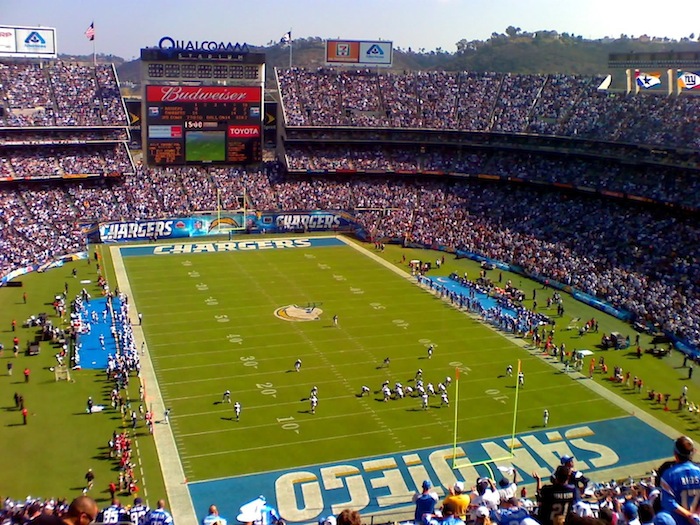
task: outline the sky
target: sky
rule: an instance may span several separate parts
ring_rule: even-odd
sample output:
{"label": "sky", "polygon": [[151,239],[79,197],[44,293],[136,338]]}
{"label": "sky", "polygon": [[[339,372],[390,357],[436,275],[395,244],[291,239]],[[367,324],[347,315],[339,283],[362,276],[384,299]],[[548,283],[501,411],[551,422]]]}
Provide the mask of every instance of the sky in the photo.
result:
{"label": "sky", "polygon": [[113,54],[129,60],[139,56],[140,48],[156,46],[163,35],[186,41],[204,40],[264,45],[271,41],[277,42],[290,29],[294,38],[311,37],[392,41],[394,47],[454,52],[459,40],[485,40],[494,32],[503,33],[508,26],[520,27],[524,31],[553,30],[592,38],[647,35],[680,39],[694,33],[700,35],[700,0],[675,0],[668,9],[657,0],[464,0],[141,0],[0,0],[0,25],[40,26],[56,28],[58,52],[68,54],[92,54],[92,45],[83,34],[93,20],[96,32],[95,47],[97,53]]}

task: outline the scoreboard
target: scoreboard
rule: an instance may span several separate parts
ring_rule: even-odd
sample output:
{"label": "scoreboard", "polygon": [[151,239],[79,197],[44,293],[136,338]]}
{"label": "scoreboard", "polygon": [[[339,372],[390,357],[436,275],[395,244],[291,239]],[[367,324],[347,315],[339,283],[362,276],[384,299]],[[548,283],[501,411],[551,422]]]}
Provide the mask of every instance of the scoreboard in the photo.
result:
{"label": "scoreboard", "polygon": [[248,164],[262,161],[262,86],[215,86],[147,85],[144,102],[146,122],[146,152],[148,165]]}

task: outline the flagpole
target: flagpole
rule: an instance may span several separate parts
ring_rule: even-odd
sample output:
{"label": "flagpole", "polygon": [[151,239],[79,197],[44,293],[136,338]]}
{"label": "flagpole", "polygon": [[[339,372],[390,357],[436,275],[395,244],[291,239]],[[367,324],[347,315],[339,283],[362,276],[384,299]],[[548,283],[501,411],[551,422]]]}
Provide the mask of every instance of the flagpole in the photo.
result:
{"label": "flagpole", "polygon": [[[93,62],[95,66],[97,65],[96,56],[96,44],[95,33],[93,33],[93,37],[92,41],[93,47]],[[92,22],[93,30],[94,32],[94,21]]]}
{"label": "flagpole", "polygon": [[293,68],[292,67],[292,56],[293,50],[292,52],[293,46],[292,30],[290,27],[289,36],[290,34],[289,51],[289,69]]}

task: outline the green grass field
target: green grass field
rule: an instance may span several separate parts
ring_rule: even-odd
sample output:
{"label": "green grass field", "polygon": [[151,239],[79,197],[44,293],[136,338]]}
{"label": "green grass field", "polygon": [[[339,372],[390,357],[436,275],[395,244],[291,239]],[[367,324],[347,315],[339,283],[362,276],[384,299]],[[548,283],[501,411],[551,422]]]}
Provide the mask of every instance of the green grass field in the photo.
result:
{"label": "green grass field", "polygon": [[[515,379],[504,377],[506,366],[521,359],[527,386],[520,391],[520,410],[516,432],[540,426],[543,409],[547,407],[558,425],[615,417],[623,412],[608,401],[594,396],[582,386],[491,330],[350,247],[294,249],[124,258],[136,305],[146,318],[144,329],[165,404],[172,409],[172,425],[188,479],[192,481],[452,443],[455,407],[441,407],[439,397],[432,397],[427,415],[420,408],[420,399],[413,397],[385,403],[378,391],[385,380],[411,385],[418,368],[422,368],[424,381],[436,384],[461,369],[458,442],[510,433],[513,422]],[[324,311],[319,321],[290,322],[276,318],[274,312],[279,306],[317,304]],[[232,405],[220,402],[225,389],[244,406],[241,422],[232,421]],[[319,407],[313,415],[307,398],[313,385],[319,388]],[[371,388],[370,397],[358,398],[363,384]],[[297,357],[304,363],[299,374],[292,370]],[[433,359],[427,359],[427,345],[435,344]],[[332,315],[339,315],[339,328],[332,326]],[[390,357],[390,367],[382,366],[385,358]]]}
{"label": "green grass field", "polygon": [[[506,366],[521,360],[527,383],[520,392],[517,432],[540,427],[544,407],[550,411],[550,427],[613,418],[623,411],[531,353],[396,274],[377,261],[346,246],[286,250],[267,250],[123,258],[136,307],[144,314],[143,328],[166,406],[172,407],[171,425],[187,478],[193,481],[449,444],[453,441],[455,386],[450,387],[451,408],[440,408],[438,398],[431,398],[430,410],[422,412],[417,397],[384,403],[376,392],[384,380],[410,385],[417,369],[422,367],[424,379],[435,383],[463,368],[459,391],[459,441],[510,434],[513,421],[515,380],[503,377]],[[101,371],[75,371],[72,383],[56,383],[49,369],[55,362],[51,348],[43,343],[40,357],[12,356],[10,322],[48,309],[52,297],[68,280],[73,296],[81,286],[70,278],[71,268],[79,268],[79,278],[96,279],[96,267],[81,260],[50,272],[23,276],[24,288],[0,288],[0,340],[6,347],[0,366],[3,375],[8,360],[15,360],[15,376],[0,376],[2,441],[12,458],[14,475],[0,479],[0,494],[24,498],[27,494],[72,497],[80,492],[87,467],[97,471],[95,497],[105,502],[107,484],[117,476],[116,464],[106,456],[106,442],[114,429],[122,427],[121,417],[109,411],[89,417],[83,413],[87,395],[105,400],[110,387]],[[635,359],[625,351],[604,353],[595,348],[601,334],[583,336],[562,329],[572,317],[600,318],[600,332],[633,333],[629,327],[565,296],[566,315],[558,324],[557,341],[565,341],[569,349],[589,348],[604,356],[611,369],[618,364],[645,378],[645,388],[668,389],[675,397],[683,384],[689,384],[689,399],[698,400],[697,377],[686,383],[680,357]],[[665,411],[623,385],[613,384],[599,374],[593,379],[682,432],[698,437],[698,421],[684,413]],[[166,495],[153,440],[141,426],[136,434],[139,462],[150,501]],[[275,309],[294,304],[302,306],[315,302],[323,312],[319,321],[289,323],[274,316]],[[378,257],[404,271],[403,257],[434,259],[437,253],[390,246]],[[440,275],[456,271],[477,275],[478,264],[448,256]],[[31,415],[25,428],[11,398],[16,390],[24,392]],[[530,296],[535,287],[543,304],[545,295],[535,283],[504,271],[503,280],[512,279]],[[225,389],[244,406],[240,423],[234,422],[232,406],[220,402]],[[99,247],[108,280],[116,282],[108,247]],[[319,387],[319,405],[315,415],[309,413],[308,393],[313,384]],[[24,384],[20,372],[26,366],[32,367],[32,382]],[[17,330],[23,342],[34,335],[32,329]],[[362,384],[371,387],[371,396],[358,397]],[[436,344],[433,358],[427,359],[426,344]],[[304,361],[300,373],[292,372],[295,359]],[[137,385],[132,385],[130,399],[138,400]],[[338,314],[340,328],[332,327],[332,315]],[[392,359],[389,368],[380,367],[385,357]],[[28,305],[22,302],[22,291],[28,292]]]}
{"label": "green grass field", "polygon": [[186,131],[186,161],[224,161],[226,157],[226,139],[224,131],[207,131],[203,132],[199,131]]}

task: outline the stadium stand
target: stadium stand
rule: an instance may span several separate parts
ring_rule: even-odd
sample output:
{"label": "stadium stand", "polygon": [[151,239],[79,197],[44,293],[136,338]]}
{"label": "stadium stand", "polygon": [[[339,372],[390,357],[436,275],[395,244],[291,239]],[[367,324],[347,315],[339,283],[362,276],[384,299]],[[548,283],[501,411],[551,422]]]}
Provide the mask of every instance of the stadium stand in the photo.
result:
{"label": "stadium stand", "polygon": [[[79,224],[106,220],[168,217],[206,210],[237,207],[237,197],[245,192],[252,208],[270,210],[331,209],[353,212],[370,236],[461,249],[513,264],[599,297],[696,345],[700,342],[700,266],[692,251],[700,236],[692,210],[700,209],[696,148],[700,147],[695,120],[700,98],[623,96],[598,92],[599,78],[558,75],[515,75],[434,72],[377,75],[374,71],[277,70],[288,135],[283,165],[272,163],[257,171],[227,168],[134,169],[124,143],[126,115],[119,100],[115,74],[110,68],[56,63],[44,69],[27,63],[0,67],[6,114],[0,134],[1,172],[5,178],[60,177],[70,173],[122,174],[118,177],[40,183],[8,183],[0,187],[1,273],[29,263],[39,263],[81,248],[85,242]],[[516,137],[525,131],[569,137],[578,149],[542,152],[520,143],[493,142],[480,147],[455,142],[453,130],[503,133]],[[669,149],[659,161],[650,150],[625,149],[615,142],[587,143],[581,137],[691,150],[685,157]],[[420,128],[417,136],[393,145],[394,131],[377,128]],[[427,145],[420,129],[443,129],[448,135],[433,135]],[[294,127],[313,126],[306,138],[293,138]],[[353,129],[367,129],[361,140],[346,140]],[[649,127],[636,117],[642,112],[659,125]],[[501,182],[484,183],[472,179],[482,174]],[[432,174],[454,174],[453,178],[433,181]],[[74,92],[82,90],[91,95],[79,102]],[[49,134],[41,133],[35,125],[52,126]],[[19,90],[19,83],[26,83],[31,89]],[[329,175],[302,175],[318,171]],[[352,172],[337,177],[337,170]]]}
{"label": "stadium stand", "polygon": [[[259,210],[331,209],[351,212],[371,239],[456,248],[519,266],[528,273],[556,280],[612,303],[698,347],[700,343],[700,261],[697,256],[700,228],[696,219],[700,204],[698,97],[626,96],[598,91],[601,77],[430,72],[378,74],[368,70],[352,71],[290,69],[277,71],[288,136],[283,163],[271,163],[253,171],[239,168],[184,168],[154,169],[135,167],[126,148],[128,123],[113,68],[57,62],[0,64],[0,93],[4,116],[0,117],[0,178],[10,181],[0,184],[0,275],[29,264],[42,263],[85,248],[81,224],[110,220],[170,217],[206,210],[238,208],[238,196],[245,194],[251,206]],[[478,146],[460,144],[453,134],[416,135],[412,140],[397,140],[394,132],[410,129],[564,137],[570,149],[544,153],[510,141]],[[615,495],[627,490],[637,502],[653,498],[654,481],[631,482],[596,485],[590,504],[594,510],[610,501],[614,511],[624,514]],[[59,514],[67,509],[65,500],[28,501],[5,501],[0,519],[29,518],[36,513]],[[95,179],[30,181],[35,178],[63,179],[75,174],[99,176]],[[636,150],[637,144],[670,149],[657,158],[652,150]],[[348,128],[365,129],[360,140],[348,140]],[[294,139],[294,128],[312,127],[304,137]],[[479,174],[495,180],[477,180]]]}
{"label": "stadium stand", "polygon": [[410,72],[403,74],[378,74],[370,70],[343,71],[323,67],[315,71],[293,68],[277,71],[287,126],[341,126],[395,128],[418,128],[519,133],[527,131],[539,134],[684,148],[700,149],[696,117],[700,108],[700,98],[695,96],[629,96],[597,90],[603,78],[559,75],[518,75],[487,73]]}

